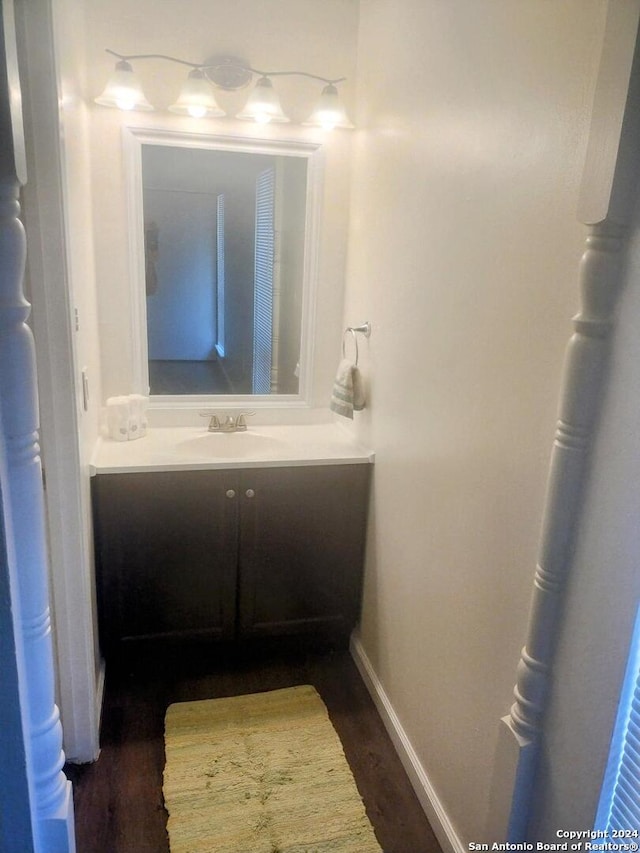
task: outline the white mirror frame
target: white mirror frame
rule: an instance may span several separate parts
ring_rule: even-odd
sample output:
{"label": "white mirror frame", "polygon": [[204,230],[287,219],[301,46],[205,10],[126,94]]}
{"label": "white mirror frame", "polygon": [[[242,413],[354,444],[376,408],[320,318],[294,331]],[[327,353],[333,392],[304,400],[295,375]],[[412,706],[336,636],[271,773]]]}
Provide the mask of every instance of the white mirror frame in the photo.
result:
{"label": "white mirror frame", "polygon": [[272,140],[190,133],[126,126],[123,130],[124,160],[128,215],[131,336],[134,386],[138,393],[148,395],[149,384],[144,249],[142,164],[142,145],[155,145],[237,152],[302,157],[307,160],[307,186],[299,384],[298,394],[266,395],[178,395],[154,396],[150,398],[150,407],[156,409],[186,410],[208,408],[311,408],[320,221],[324,164],[321,143]]}

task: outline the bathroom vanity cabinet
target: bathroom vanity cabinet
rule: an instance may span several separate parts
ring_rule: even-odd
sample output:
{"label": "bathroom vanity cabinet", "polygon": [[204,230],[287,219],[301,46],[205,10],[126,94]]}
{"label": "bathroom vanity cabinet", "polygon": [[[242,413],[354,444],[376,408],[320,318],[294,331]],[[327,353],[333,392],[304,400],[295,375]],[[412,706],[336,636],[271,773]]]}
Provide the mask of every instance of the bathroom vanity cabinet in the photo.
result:
{"label": "bathroom vanity cabinet", "polygon": [[304,633],[346,641],[359,616],[370,470],[367,464],[337,464],[180,471],[97,474],[92,481],[96,543],[97,577],[101,642],[105,655],[128,641],[147,639],[235,639]]}

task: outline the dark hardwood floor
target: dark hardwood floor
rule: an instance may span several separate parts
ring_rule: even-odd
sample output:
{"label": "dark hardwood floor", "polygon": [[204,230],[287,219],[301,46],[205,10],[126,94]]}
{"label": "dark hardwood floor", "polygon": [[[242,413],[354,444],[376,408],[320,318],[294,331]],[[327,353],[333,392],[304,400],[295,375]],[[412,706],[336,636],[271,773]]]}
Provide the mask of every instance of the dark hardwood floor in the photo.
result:
{"label": "dark hardwood floor", "polygon": [[259,650],[203,646],[188,650],[166,649],[161,655],[144,650],[128,652],[120,662],[108,665],[100,757],[94,765],[66,765],[67,776],[73,781],[78,853],[167,853],[166,817],[162,795],[162,775],[164,764],[163,730],[165,709],[173,702],[237,695],[309,683],[318,690],[329,711],[384,853],[441,853],[439,847],[367,691],[348,652],[262,646]]}

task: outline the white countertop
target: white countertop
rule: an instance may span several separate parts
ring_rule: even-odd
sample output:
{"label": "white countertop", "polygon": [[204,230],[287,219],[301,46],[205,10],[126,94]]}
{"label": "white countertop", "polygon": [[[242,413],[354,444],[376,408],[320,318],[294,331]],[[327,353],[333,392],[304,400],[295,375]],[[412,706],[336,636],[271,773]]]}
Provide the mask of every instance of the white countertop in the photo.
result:
{"label": "white countertop", "polygon": [[143,438],[131,441],[120,442],[100,437],[93,455],[90,468],[92,476],[104,473],[270,467],[336,464],[365,464],[373,462],[374,453],[355,442],[347,430],[337,423],[307,425],[250,426],[246,432],[232,433],[210,433],[203,427],[173,427],[151,428]]}

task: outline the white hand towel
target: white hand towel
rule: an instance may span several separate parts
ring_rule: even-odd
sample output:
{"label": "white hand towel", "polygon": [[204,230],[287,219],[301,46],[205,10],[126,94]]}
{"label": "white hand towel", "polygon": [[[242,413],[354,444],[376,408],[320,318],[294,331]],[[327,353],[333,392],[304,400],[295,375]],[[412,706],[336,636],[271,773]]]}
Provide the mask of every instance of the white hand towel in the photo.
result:
{"label": "white hand towel", "polygon": [[331,410],[349,419],[353,419],[353,412],[362,410],[365,406],[365,396],[361,376],[357,367],[350,360],[344,359],[339,364],[333,387],[330,405]]}

